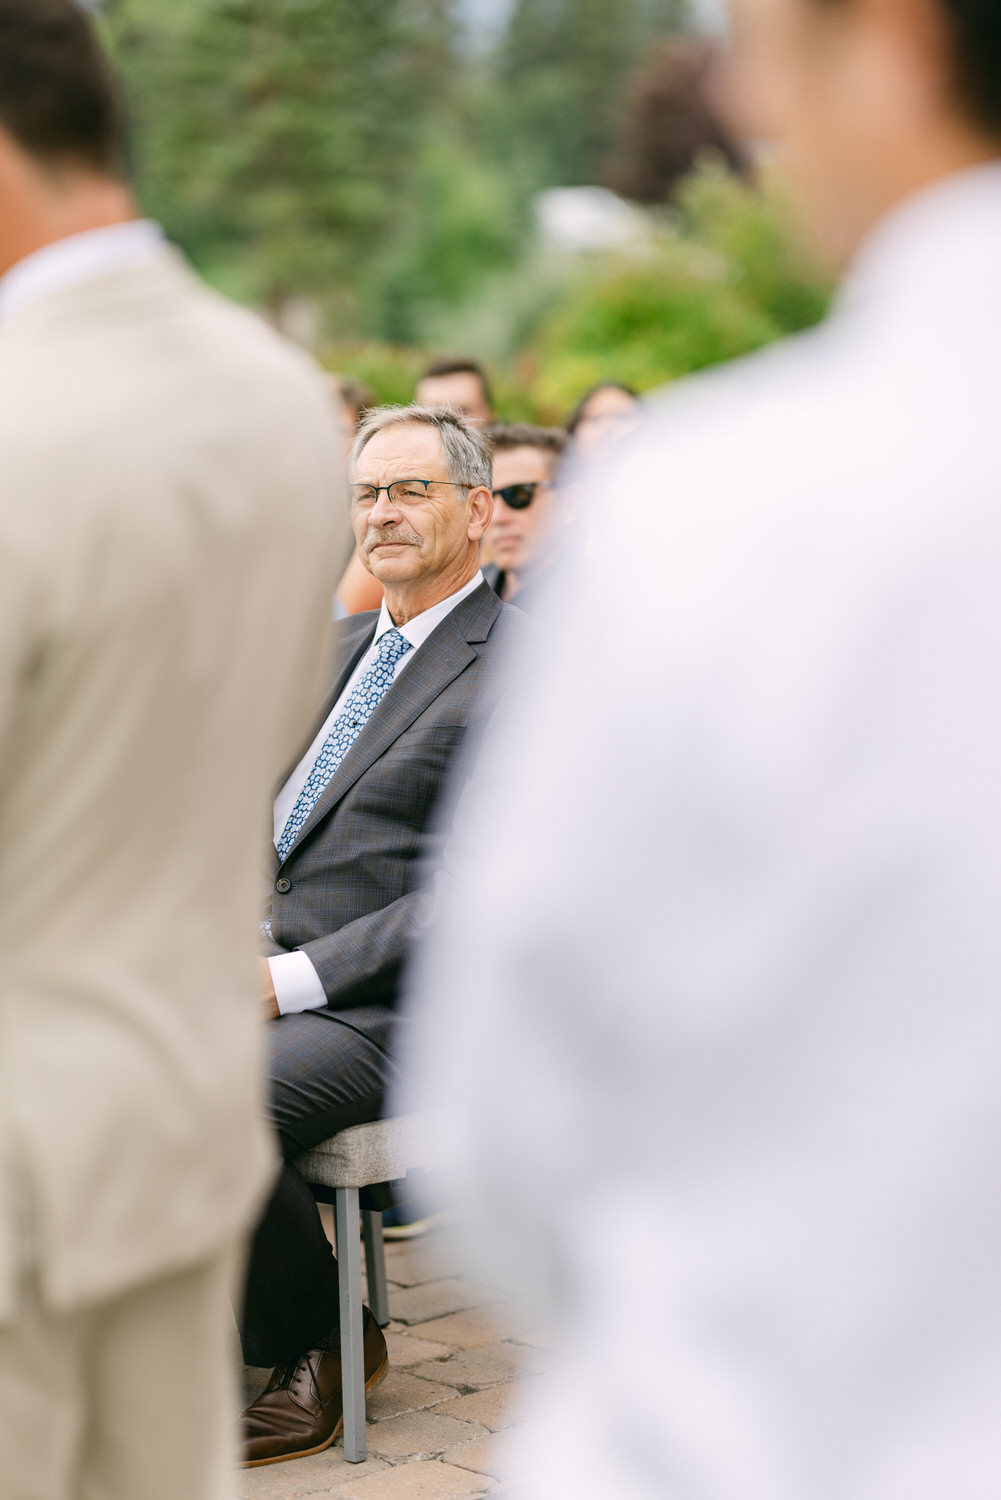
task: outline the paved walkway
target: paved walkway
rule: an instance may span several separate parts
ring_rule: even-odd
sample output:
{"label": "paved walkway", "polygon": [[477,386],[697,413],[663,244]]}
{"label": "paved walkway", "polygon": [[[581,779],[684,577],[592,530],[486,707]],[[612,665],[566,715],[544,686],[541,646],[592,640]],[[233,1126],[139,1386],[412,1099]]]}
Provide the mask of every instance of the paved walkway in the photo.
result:
{"label": "paved walkway", "polygon": [[[519,1394],[548,1361],[541,1339],[490,1289],[457,1275],[445,1230],[416,1241],[386,1245],[392,1322],[386,1330],[390,1361],[390,1373],[368,1400],[368,1459],[362,1464],[346,1464],[340,1444],[316,1456],[241,1472],[238,1489],[241,1500],[443,1500],[489,1495],[514,1497],[504,1484],[498,1434],[516,1419]],[[269,1371],[247,1370],[247,1400],[259,1392]]]}

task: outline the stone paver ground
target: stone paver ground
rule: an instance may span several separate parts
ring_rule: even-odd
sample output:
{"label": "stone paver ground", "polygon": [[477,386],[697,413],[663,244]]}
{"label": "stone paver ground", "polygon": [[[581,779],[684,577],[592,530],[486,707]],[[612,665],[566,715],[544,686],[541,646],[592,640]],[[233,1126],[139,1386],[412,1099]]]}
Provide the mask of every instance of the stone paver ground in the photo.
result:
{"label": "stone paver ground", "polygon": [[[240,1500],[442,1500],[491,1495],[501,1500],[510,1493],[505,1485],[502,1431],[517,1419],[519,1399],[531,1377],[547,1365],[543,1339],[497,1293],[458,1274],[447,1230],[438,1230],[418,1240],[386,1245],[392,1323],[386,1330],[391,1367],[385,1381],[371,1393],[368,1403],[368,1459],[362,1464],[347,1464],[339,1441],[323,1454],[240,1472],[238,1484]],[[268,1371],[246,1370],[246,1399],[253,1399],[267,1379]]]}

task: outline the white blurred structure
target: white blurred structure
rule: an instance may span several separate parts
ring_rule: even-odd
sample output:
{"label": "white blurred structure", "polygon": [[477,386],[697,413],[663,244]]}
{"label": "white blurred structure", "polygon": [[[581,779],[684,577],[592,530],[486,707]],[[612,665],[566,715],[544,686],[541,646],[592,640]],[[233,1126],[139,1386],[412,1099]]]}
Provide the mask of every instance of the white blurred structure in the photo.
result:
{"label": "white blurred structure", "polygon": [[724,34],[728,28],[728,19],[726,14],[724,0],[692,0],[691,11],[695,29],[704,34]]}
{"label": "white blurred structure", "polygon": [[536,222],[543,244],[553,250],[575,253],[611,250],[647,239],[651,233],[647,214],[608,189],[596,186],[550,188],[538,194],[534,202]]}
{"label": "white blurred structure", "polygon": [[542,626],[513,723],[483,754],[480,789],[467,796],[451,858],[454,881],[418,984],[427,1013],[411,1066],[431,1101],[448,1101],[452,1188],[481,1232],[485,1264],[555,1321],[566,1360],[521,1440],[530,1500],[988,1500],[1001,1495],[1001,1003],[1001,697],[1001,466],[996,411],[1001,375],[1001,163],[954,176],[895,209],[868,242],[833,318],[821,330],[674,394],[595,487],[593,541]]}

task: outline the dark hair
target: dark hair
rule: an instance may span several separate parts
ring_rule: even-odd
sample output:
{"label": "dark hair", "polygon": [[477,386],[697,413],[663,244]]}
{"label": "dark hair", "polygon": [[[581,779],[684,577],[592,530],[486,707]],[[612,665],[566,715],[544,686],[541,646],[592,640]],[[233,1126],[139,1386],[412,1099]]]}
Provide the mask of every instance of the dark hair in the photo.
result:
{"label": "dark hair", "polygon": [[[954,52],[958,103],[972,122],[996,135],[1001,131],[1001,5],[998,0],[938,0],[950,30]],[[843,3],[843,0],[827,0],[827,3]]]}
{"label": "dark hair", "polygon": [[121,121],[117,90],[93,27],[74,0],[0,0],[0,126],[27,154],[45,163],[76,162],[113,176],[121,175]]}
{"label": "dark hair", "polygon": [[588,389],[581,397],[567,421],[566,426],[567,433],[572,436],[578,426],[585,415],[587,406],[593,397],[600,392],[607,390],[617,390],[638,402],[640,398],[636,390],[627,384],[611,380],[599,382]]}
{"label": "dark hair", "polygon": [[343,404],[361,413],[375,406],[375,393],[367,384],[350,376],[334,374],[331,378],[337,387],[338,393]]}
{"label": "dark hair", "polygon": [[489,380],[482,366],[476,360],[461,358],[443,358],[431,362],[423,371],[418,380],[418,384],[425,379],[443,377],[458,374],[468,374],[474,376],[480,383],[486,405],[492,408],[493,398]]}
{"label": "dark hair", "polygon": [[558,458],[566,447],[567,435],[561,428],[547,428],[527,423],[497,423],[487,429],[487,434],[491,441],[494,452],[507,451],[525,447],[538,449]]}
{"label": "dark hair", "polygon": [[945,9],[952,30],[956,54],[959,101],[976,123],[995,133],[1001,131],[1001,6],[997,0],[945,0]]}

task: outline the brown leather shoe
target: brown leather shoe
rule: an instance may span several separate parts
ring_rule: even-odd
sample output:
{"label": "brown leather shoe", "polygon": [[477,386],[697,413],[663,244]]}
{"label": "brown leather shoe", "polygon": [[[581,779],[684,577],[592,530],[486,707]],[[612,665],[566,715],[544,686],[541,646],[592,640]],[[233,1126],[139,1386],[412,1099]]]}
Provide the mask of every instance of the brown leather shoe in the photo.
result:
{"label": "brown leather shoe", "polygon": [[[343,1425],[340,1354],[313,1348],[274,1372],[265,1390],[243,1413],[245,1449],[241,1467],[248,1468],[314,1454],[331,1446]],[[384,1334],[366,1308],[364,1335],[364,1369],[366,1394],[384,1378],[388,1370],[388,1355]]]}

